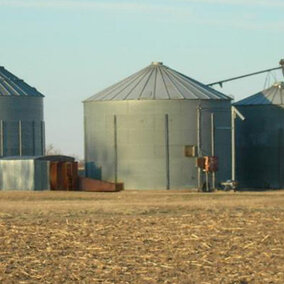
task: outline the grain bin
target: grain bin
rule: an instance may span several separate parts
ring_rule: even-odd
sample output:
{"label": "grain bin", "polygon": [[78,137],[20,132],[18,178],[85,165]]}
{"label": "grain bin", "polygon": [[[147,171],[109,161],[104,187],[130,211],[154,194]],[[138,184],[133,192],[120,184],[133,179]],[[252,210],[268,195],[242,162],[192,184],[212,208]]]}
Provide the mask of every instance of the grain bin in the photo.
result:
{"label": "grain bin", "polygon": [[4,157],[9,156],[30,156],[43,155],[45,151],[45,139],[43,115],[43,95],[20,79],[8,71],[4,67],[0,67],[0,156]]}
{"label": "grain bin", "polygon": [[[198,184],[198,172],[196,166],[196,158],[194,153],[198,142],[200,147],[199,155],[210,155],[212,143],[211,136],[211,114],[214,113],[215,129],[215,153],[219,158],[219,170],[217,176],[217,183],[230,178],[230,158],[231,154],[230,143],[230,112],[231,98],[158,62],[154,62],[149,66],[84,101],[85,145],[86,176],[112,182],[123,182],[126,189],[173,189],[196,188]],[[184,154],[188,149],[192,154],[192,159]]]}
{"label": "grain bin", "polygon": [[279,82],[265,90],[242,100],[234,104],[237,109],[247,118],[242,122],[236,120],[236,175],[241,187],[248,188],[261,188],[265,189],[272,188],[284,188],[284,163],[283,159],[284,151],[284,82]]}

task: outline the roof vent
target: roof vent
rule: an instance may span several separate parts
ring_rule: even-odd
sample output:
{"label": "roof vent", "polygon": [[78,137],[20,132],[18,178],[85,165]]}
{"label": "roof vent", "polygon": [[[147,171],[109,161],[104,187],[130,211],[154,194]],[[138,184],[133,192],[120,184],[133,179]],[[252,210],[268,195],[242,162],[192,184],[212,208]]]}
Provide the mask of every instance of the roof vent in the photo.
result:
{"label": "roof vent", "polygon": [[163,62],[152,62],[152,65],[156,66],[163,65]]}

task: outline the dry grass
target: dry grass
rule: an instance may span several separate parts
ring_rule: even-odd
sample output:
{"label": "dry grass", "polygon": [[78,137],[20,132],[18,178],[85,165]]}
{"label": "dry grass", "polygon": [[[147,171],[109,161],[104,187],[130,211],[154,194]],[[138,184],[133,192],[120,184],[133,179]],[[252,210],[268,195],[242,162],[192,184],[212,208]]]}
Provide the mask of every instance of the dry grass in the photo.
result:
{"label": "dry grass", "polygon": [[284,283],[284,192],[250,193],[225,193],[201,194],[184,192],[146,191],[126,191],[118,193],[8,192],[0,192],[0,283],[9,283],[169,283]]}

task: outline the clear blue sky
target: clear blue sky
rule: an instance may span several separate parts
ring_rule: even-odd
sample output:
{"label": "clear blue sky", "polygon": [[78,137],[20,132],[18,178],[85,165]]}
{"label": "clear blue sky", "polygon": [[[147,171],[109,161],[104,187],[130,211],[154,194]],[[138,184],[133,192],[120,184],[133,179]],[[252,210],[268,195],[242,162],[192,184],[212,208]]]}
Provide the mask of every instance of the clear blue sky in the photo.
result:
{"label": "clear blue sky", "polygon": [[[280,59],[284,57],[284,0],[154,0],[150,1],[64,0],[0,0],[0,33],[1,37],[0,52],[0,64],[45,94],[45,114],[47,143],[52,143],[65,154],[76,154],[83,157],[83,106],[81,101],[108,86],[139,70],[154,61],[162,61],[167,65],[189,76],[206,83],[233,76],[277,66]],[[266,74],[225,85],[223,92],[234,96],[237,101],[264,88]],[[270,78],[270,83],[275,79],[282,80],[281,72],[275,72]]]}

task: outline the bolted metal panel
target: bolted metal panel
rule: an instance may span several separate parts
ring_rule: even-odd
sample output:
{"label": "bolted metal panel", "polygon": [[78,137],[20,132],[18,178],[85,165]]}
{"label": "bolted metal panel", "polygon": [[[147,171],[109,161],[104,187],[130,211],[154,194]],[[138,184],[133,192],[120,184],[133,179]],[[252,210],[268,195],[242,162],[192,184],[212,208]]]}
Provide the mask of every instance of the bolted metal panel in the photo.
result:
{"label": "bolted metal panel", "polygon": [[[167,189],[170,180],[170,189],[197,188],[197,169],[195,165],[195,158],[184,157],[184,145],[196,145],[197,137],[197,110],[200,106],[200,150],[203,155],[210,155],[212,146],[211,137],[211,113],[214,113],[215,135],[215,154],[219,157],[220,169],[216,176],[216,184],[230,178],[230,168],[231,144],[230,131],[226,130],[230,127],[230,100],[176,100],[136,101],[131,100],[127,101],[93,101],[84,103],[85,127],[85,155],[87,171],[87,176],[113,182],[115,181],[115,158],[114,144],[117,140],[117,174],[118,182],[123,182],[126,189]],[[168,139],[165,139],[165,118],[168,114]],[[116,135],[114,131],[114,114],[116,118]],[[169,178],[166,176],[170,164]],[[200,178],[205,182],[205,175]]]}

